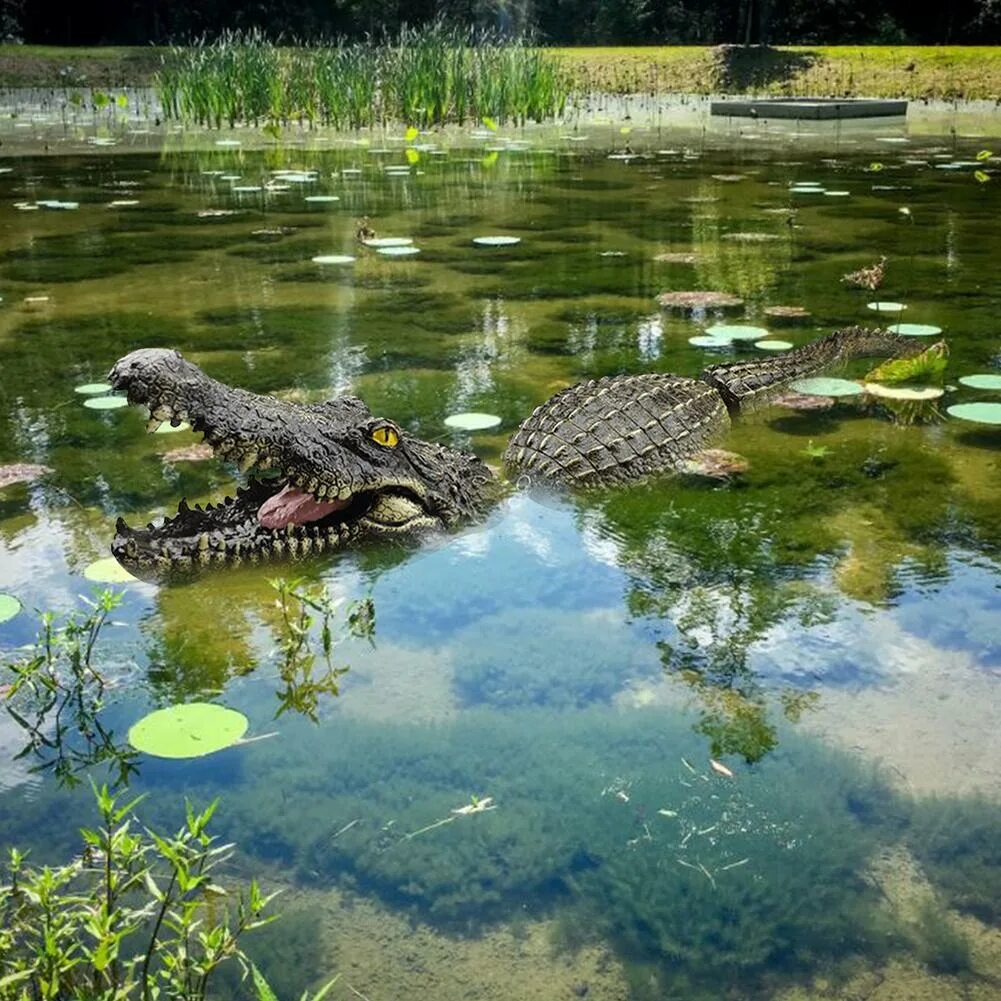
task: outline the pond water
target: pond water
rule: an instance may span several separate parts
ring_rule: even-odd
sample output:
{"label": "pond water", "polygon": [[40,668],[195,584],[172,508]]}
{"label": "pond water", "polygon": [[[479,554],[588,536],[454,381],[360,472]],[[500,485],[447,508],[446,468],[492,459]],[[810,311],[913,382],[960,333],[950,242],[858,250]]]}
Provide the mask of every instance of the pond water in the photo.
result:
{"label": "pond water", "polygon": [[[238,845],[238,870],[284,890],[281,920],[245,943],[283,1000],[342,971],[333,998],[895,998],[995,998],[1001,972],[1001,709],[1001,430],[947,417],[951,404],[1001,401],[1001,393],[960,385],[962,375],[999,372],[998,178],[977,182],[979,143],[867,131],[850,141],[743,143],[618,134],[612,148],[589,148],[560,133],[513,143],[483,138],[405,154],[400,143],[257,151],[221,146],[190,153],[18,157],[2,161],[0,181],[0,464],[41,463],[52,471],[34,482],[0,488],[0,587],[25,609],[0,625],[0,646],[8,660],[35,637],[38,610],[72,611],[95,588],[82,571],[107,553],[118,515],[135,524],[231,493],[240,473],[219,460],[194,461],[192,432],[145,435],[144,412],[88,409],[74,387],[102,381],[116,358],[140,346],[172,346],[228,384],[308,402],[350,391],[419,436],[472,449],[495,465],[516,425],[552,392],[584,378],[659,370],[695,375],[708,364],[759,352],[750,341],[712,350],[688,342],[716,322],[752,323],[797,346],[843,325],[877,322],[874,299],[906,305],[886,320],[940,327],[950,350],[946,397],[922,408],[854,395],[817,411],[769,407],[740,419],[721,445],[747,458],[748,471],[728,481],[682,477],[578,496],[512,488],[483,521],[422,545],[372,546],[291,564],[220,569],[183,585],[126,584],[97,659],[112,684],[100,720],[119,740],[150,709],[187,701],[216,701],[248,715],[251,736],[277,736],[185,762],[139,756],[131,787],[153,793],[139,811],[149,824],[174,824],[184,802],[221,798],[215,830]],[[339,644],[340,695],[319,695],[315,720],[278,709],[280,624],[270,579],[281,574],[375,606],[375,640]],[[93,797],[53,774],[59,746],[18,758],[26,734],[9,718],[0,723],[0,845],[30,846],[41,860],[68,858]],[[718,289],[745,299],[741,318],[659,312],[658,293]],[[419,255],[382,257],[354,239],[360,217],[382,236],[411,237]],[[879,294],[850,290],[840,278],[885,256],[889,261]],[[498,415],[500,426],[471,434],[445,425],[447,416],[469,410]],[[101,776],[85,742],[66,736],[67,769]],[[773,326],[765,308],[803,306],[810,317],[798,326]],[[519,236],[513,246],[476,247],[481,235]],[[876,364],[866,359],[833,374],[860,377]],[[233,976],[218,983],[222,997],[243,992]]]}

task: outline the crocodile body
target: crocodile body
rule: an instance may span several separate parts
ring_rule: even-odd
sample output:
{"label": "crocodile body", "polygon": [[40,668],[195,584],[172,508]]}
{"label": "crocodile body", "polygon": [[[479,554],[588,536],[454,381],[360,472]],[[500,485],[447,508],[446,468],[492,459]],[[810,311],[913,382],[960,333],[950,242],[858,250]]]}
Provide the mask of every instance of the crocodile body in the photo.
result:
{"label": "crocodile body", "polygon": [[[399,538],[451,527],[481,515],[499,494],[496,476],[476,455],[416,438],[387,418],[374,416],[361,400],[346,395],[312,406],[292,403],[225,386],[170,349],[142,349],[119,359],[108,377],[113,386],[150,409],[149,431],[163,421],[189,421],[219,456],[236,463],[242,471],[276,469],[276,479],[254,479],[220,505],[191,509],[183,500],[174,518],[136,530],[119,518],[111,551],[124,566],[141,577],[163,577],[204,566],[300,556],[345,547],[365,538]],[[712,366],[695,379],[661,373],[615,376],[580,383],[553,395],[524,420],[511,438],[503,459],[515,476],[581,487],[631,482],[668,471],[709,446],[728,429],[732,415],[762,404],[790,382],[844,359],[865,355],[909,355],[917,352],[914,341],[878,330],[847,328],[784,355]]]}

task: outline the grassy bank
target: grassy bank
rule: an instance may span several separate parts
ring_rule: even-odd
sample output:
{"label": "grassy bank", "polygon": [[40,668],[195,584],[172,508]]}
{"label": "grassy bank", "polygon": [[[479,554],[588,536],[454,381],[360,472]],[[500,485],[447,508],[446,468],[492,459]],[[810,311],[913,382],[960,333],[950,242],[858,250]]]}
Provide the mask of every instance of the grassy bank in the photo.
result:
{"label": "grassy bank", "polygon": [[[913,99],[996,100],[1001,93],[1001,47],[837,46],[804,46],[726,55],[711,47],[667,46],[653,47],[558,49],[579,89],[619,93],[682,92],[769,92],[794,95],[905,97]],[[149,85],[158,67],[162,50],[154,48],[59,48],[36,46],[0,46],[0,86],[81,86],[112,87]]]}

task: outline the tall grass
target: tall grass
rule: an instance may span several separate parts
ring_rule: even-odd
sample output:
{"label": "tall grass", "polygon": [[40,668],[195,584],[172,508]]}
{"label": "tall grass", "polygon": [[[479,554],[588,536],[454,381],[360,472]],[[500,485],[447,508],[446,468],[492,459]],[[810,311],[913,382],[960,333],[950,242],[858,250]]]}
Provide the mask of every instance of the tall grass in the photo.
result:
{"label": "tall grass", "polygon": [[483,118],[520,123],[554,117],[563,111],[571,90],[569,76],[558,59],[528,44],[524,39],[507,40],[491,34],[450,27],[440,22],[419,29],[403,28],[395,38],[358,44],[276,44],[257,31],[227,33],[214,41],[170,49],[155,82],[166,117],[209,126],[298,122],[350,129],[395,122],[424,126],[475,121]]}

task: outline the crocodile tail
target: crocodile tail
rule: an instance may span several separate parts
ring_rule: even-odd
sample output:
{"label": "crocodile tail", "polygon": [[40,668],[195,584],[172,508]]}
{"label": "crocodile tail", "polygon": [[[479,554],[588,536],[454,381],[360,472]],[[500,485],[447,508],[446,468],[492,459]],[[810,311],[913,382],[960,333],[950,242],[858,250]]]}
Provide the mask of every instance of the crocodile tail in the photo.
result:
{"label": "crocodile tail", "polygon": [[883,330],[860,327],[841,328],[826,337],[780,355],[715,365],[705,369],[699,378],[715,388],[721,394],[730,412],[745,411],[781,392],[791,381],[812,375],[840,362],[867,356],[911,357],[923,349],[912,339]]}

